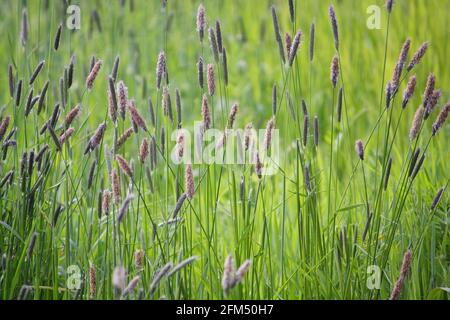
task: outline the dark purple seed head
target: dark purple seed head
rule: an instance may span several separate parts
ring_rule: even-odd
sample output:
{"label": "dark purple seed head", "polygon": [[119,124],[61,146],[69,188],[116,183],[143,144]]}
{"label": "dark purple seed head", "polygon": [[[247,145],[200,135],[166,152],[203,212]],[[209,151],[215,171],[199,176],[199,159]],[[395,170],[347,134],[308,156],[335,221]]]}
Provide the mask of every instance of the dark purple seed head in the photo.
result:
{"label": "dark purple seed head", "polygon": [[361,160],[364,160],[364,146],[362,140],[358,139],[355,144],[355,149],[357,154]]}
{"label": "dark purple seed head", "polygon": [[332,5],[330,5],[329,10],[329,15],[333,33],[335,48],[337,50],[339,50],[339,36],[337,20],[334,8]]}

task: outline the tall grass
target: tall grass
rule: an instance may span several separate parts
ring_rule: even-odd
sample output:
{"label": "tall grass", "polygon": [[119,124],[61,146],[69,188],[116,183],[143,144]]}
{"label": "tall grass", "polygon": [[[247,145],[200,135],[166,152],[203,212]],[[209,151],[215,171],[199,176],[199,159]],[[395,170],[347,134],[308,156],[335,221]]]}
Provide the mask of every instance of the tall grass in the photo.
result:
{"label": "tall grass", "polygon": [[[0,295],[2,299],[402,299],[448,298],[449,277],[448,268],[448,130],[448,52],[445,7],[449,1],[397,1],[379,2],[383,21],[381,30],[366,29],[366,8],[371,1],[324,3],[312,1],[270,1],[257,6],[252,2],[120,1],[81,4],[82,30],[67,30],[64,2],[41,1],[3,2],[0,7],[5,12],[14,12],[0,26],[6,40],[1,43],[0,64],[5,72],[0,83],[2,160],[0,166]],[[223,161],[229,157],[232,128],[243,128],[243,164],[177,162],[196,152],[189,140],[200,139],[200,152],[208,149],[208,128],[221,130],[216,152]],[[266,129],[258,151],[254,154],[252,129]],[[278,152],[280,162],[270,163],[264,155]],[[262,174],[269,163],[278,170],[272,175]],[[195,121],[201,126],[197,136],[192,135]],[[377,289],[370,285],[380,270]],[[361,16],[351,15],[352,10],[361,10]],[[424,26],[433,15],[433,24]]]}

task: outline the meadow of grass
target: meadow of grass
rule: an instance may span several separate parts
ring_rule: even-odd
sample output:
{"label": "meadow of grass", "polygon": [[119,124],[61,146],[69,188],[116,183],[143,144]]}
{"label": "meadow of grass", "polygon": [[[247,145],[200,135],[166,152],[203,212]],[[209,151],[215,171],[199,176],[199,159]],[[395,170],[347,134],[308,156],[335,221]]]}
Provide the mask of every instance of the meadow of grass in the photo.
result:
{"label": "meadow of grass", "polygon": [[[1,1],[0,84],[0,140],[2,144],[0,167],[0,299],[431,299],[447,299],[450,291],[448,215],[449,211],[448,120],[450,93],[449,0],[395,0],[391,11],[387,0],[305,1],[217,1],[63,1]],[[254,129],[267,129],[265,143],[274,133],[274,145],[252,153],[246,149],[244,164],[178,163],[171,160],[171,153],[195,153],[186,136],[175,131],[182,128],[193,134],[195,121],[208,125],[222,131],[252,125]],[[81,30],[67,29],[67,7],[79,5]],[[380,7],[381,29],[367,28],[367,8],[372,5]],[[267,150],[277,154],[274,175],[259,174],[268,164]],[[419,62],[409,69],[411,59],[425,41],[430,45]],[[199,84],[198,63],[201,57],[204,67],[202,88]],[[201,3],[205,11],[205,26],[198,16]],[[301,29],[300,43],[296,53],[294,37]],[[276,16],[280,35],[278,42],[272,17]],[[332,32],[334,10],[338,36]],[[293,42],[290,51],[285,47],[290,37]]]}

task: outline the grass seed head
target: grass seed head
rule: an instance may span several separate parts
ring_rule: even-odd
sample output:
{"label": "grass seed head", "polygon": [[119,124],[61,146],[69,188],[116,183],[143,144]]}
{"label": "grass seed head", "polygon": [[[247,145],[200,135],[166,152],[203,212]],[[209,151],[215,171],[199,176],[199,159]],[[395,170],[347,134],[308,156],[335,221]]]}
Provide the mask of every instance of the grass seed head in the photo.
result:
{"label": "grass seed head", "polygon": [[117,80],[118,72],[120,61],[120,57],[121,56],[117,55],[114,61],[113,66],[110,77],[113,81],[114,83]]}
{"label": "grass seed head", "polygon": [[33,232],[31,236],[30,241],[27,248],[27,258],[30,259],[31,259],[32,254],[35,246],[38,234],[35,232]]}
{"label": "grass seed head", "polygon": [[34,82],[35,80],[41,71],[45,63],[45,60],[42,60],[37,66],[33,72],[30,78],[29,83],[30,87]]}
{"label": "grass seed head", "polygon": [[245,260],[236,272],[235,277],[235,284],[241,283],[245,275],[248,271],[251,265],[251,260]]}
{"label": "grass seed head", "polygon": [[202,110],[201,112],[203,120],[204,129],[207,130],[211,128],[211,116],[209,107],[208,100],[206,95],[203,95],[202,102]]}
{"label": "grass seed head", "polygon": [[197,13],[197,18],[196,22],[197,28],[197,33],[198,31],[200,41],[202,42],[204,37],[205,25],[206,25],[205,20],[205,9],[203,4],[201,3],[198,8]]}
{"label": "grass seed head", "polygon": [[423,107],[426,108],[428,104],[428,102],[432,95],[434,91],[435,86],[435,82],[436,80],[434,74],[430,73],[427,79],[427,82],[425,90],[423,97]]}
{"label": "grass seed head", "polygon": [[120,202],[121,195],[120,190],[120,180],[119,175],[118,175],[116,170],[112,168],[111,173],[111,179],[112,193],[115,204],[118,205]]}
{"label": "grass seed head", "polygon": [[258,178],[261,179],[262,179],[262,166],[263,166],[258,152],[255,152],[255,157],[254,161],[255,165],[255,172]]}
{"label": "grass seed head", "polygon": [[63,145],[65,141],[69,139],[73,133],[74,132],[74,128],[73,127],[69,127],[59,138],[60,145]]}
{"label": "grass seed head", "polygon": [[385,102],[386,108],[387,110],[390,106],[391,101],[393,96],[394,90],[393,86],[391,81],[390,80],[386,86],[385,91],[386,100]]}
{"label": "grass seed head", "polygon": [[116,160],[119,167],[123,173],[131,178],[133,177],[133,172],[131,168],[129,163],[120,155],[116,155]]}
{"label": "grass seed head", "polygon": [[207,67],[207,77],[208,89],[208,93],[211,97],[212,96],[214,95],[216,86],[215,85],[215,77],[214,68],[213,64],[208,64]]}
{"label": "grass seed head", "polygon": [[68,128],[73,122],[78,115],[81,109],[81,108],[79,104],[78,104],[71,110],[70,110],[66,117],[64,121],[65,127]]}
{"label": "grass seed head", "polygon": [[236,103],[234,103],[231,108],[228,118],[227,127],[227,129],[232,129],[234,125],[236,118],[236,117],[238,110],[238,104]]}
{"label": "grass seed head", "polygon": [[15,81],[13,72],[13,68],[12,64],[9,64],[8,67],[8,77],[9,91],[11,98],[14,98],[14,91]]}
{"label": "grass seed head", "polygon": [[22,89],[23,81],[21,80],[20,79],[17,85],[15,99],[15,103],[16,107],[19,107],[21,99],[22,91]]}
{"label": "grass seed head", "polygon": [[96,297],[97,288],[96,285],[96,270],[94,265],[91,265],[89,269],[89,286],[90,298],[93,299]]}
{"label": "grass seed head", "polygon": [[364,160],[364,146],[362,140],[358,139],[355,144],[355,149],[357,154],[361,160]]}
{"label": "grass seed head", "polygon": [[300,45],[302,34],[303,33],[299,30],[296,34],[293,41],[292,46],[289,52],[289,64],[291,67],[296,56],[298,49]]}
{"label": "grass seed head", "polygon": [[222,36],[221,25],[219,20],[216,20],[216,25],[215,23],[216,31],[216,36],[217,40],[218,52],[221,53],[223,52],[223,47]]}
{"label": "grass seed head", "polygon": [[181,128],[182,122],[182,112],[181,101],[181,97],[180,90],[177,88],[175,92],[176,92],[176,102],[177,120],[177,127],[180,128]]}
{"label": "grass seed head", "polygon": [[285,58],[284,49],[282,40],[280,30],[277,13],[276,12],[275,6],[271,6],[271,10],[275,37],[277,44],[278,44],[280,57],[283,63],[285,63],[286,59]]}
{"label": "grass seed head", "polygon": [[135,290],[136,286],[137,286],[141,277],[138,275],[139,276],[135,276],[129,283],[123,291],[122,293],[122,297],[125,297]]}
{"label": "grass seed head", "polygon": [[269,150],[272,143],[273,129],[274,131],[275,125],[274,118],[271,118],[268,122],[266,128],[264,137],[263,146],[264,150],[268,151]]}
{"label": "grass seed head", "polygon": [[198,81],[200,88],[203,88],[204,86],[204,64],[202,56],[201,58],[200,56],[197,65]]}
{"label": "grass seed head", "polygon": [[194,179],[192,169],[192,165],[190,164],[186,164],[185,169],[185,188],[187,197],[191,200],[193,198],[195,191]]}
{"label": "grass seed head", "polygon": [[60,24],[59,25],[56,32],[54,40],[54,47],[55,51],[57,51],[60,45],[61,39],[61,35],[63,26],[64,25]]}
{"label": "grass seed head", "polygon": [[155,275],[150,286],[149,291],[151,295],[153,295],[155,291],[163,277],[167,275],[172,268],[173,267],[172,263],[169,262],[160,269]]}
{"label": "grass seed head", "polygon": [[339,60],[337,55],[335,55],[332,60],[330,71],[330,77],[332,84],[333,88],[335,88],[337,84],[339,75]]}
{"label": "grass seed head", "polygon": [[410,48],[411,40],[408,38],[404,43],[401,50],[398,60],[394,69],[394,71],[391,82],[393,92],[396,92],[398,89],[401,76],[404,66],[406,62],[407,56]]}
{"label": "grass seed head", "polygon": [[248,151],[252,142],[253,126],[253,124],[252,123],[248,123],[245,128],[244,137],[244,147],[245,151]]}
{"label": "grass seed head", "polygon": [[338,25],[336,16],[334,8],[331,4],[328,11],[330,19],[330,23],[331,23],[334,40],[335,48],[338,52],[339,50],[339,38]]}
{"label": "grass seed head", "polygon": [[441,188],[437,193],[434,198],[431,206],[431,210],[434,210],[439,202],[442,196],[444,189],[445,188]]}
{"label": "grass seed head", "polygon": [[176,140],[176,144],[177,156],[180,161],[183,157],[184,153],[185,140],[185,136],[184,131],[180,130],[178,133]]}
{"label": "grass seed head", "polygon": [[224,47],[222,52],[222,56],[223,74],[225,86],[229,85],[228,84],[228,67],[227,56],[225,47]]}
{"label": "grass seed head", "polygon": [[389,158],[386,168],[386,171],[384,179],[384,189],[386,192],[388,184],[391,170],[392,164],[392,158],[393,157]]}
{"label": "grass seed head", "polygon": [[22,11],[22,15],[21,26],[20,35],[21,45],[25,47],[28,41],[29,31],[29,25],[27,8],[24,8]]}
{"label": "grass seed head", "polygon": [[417,160],[420,154],[421,148],[420,150],[420,147],[416,149],[411,158],[410,164],[408,172],[408,177],[410,177],[412,175],[417,162]]}
{"label": "grass seed head", "polygon": [[110,211],[110,206],[112,195],[111,191],[107,190],[104,190],[102,196],[102,212],[104,215],[108,215]]}
{"label": "grass seed head", "polygon": [[307,145],[308,138],[309,124],[309,116],[307,115],[304,116],[303,129],[303,144],[305,148]]}
{"label": "grass seed head", "polygon": [[276,84],[274,84],[272,90],[272,115],[275,116],[277,112],[277,88]]}
{"label": "grass seed head", "polygon": [[410,100],[414,93],[416,85],[417,80],[415,75],[411,76],[408,82],[406,89],[404,90],[402,104],[402,108],[405,108],[409,100]]}
{"label": "grass seed head", "polygon": [[219,55],[217,41],[215,33],[213,29],[214,28],[209,28],[208,31],[208,36],[210,44],[211,49],[213,54],[214,59],[216,63],[219,62]]}
{"label": "grass seed head", "polygon": [[148,138],[144,138],[140,146],[140,149],[139,158],[142,164],[145,163],[145,162],[149,155],[149,142]]}
{"label": "grass seed head", "polygon": [[165,85],[163,89],[162,100],[162,105],[164,113],[164,115],[169,117],[170,121],[173,122],[173,115],[172,108],[171,99],[168,87],[166,86]]}
{"label": "grass seed head", "polygon": [[86,80],[86,86],[88,90],[91,90],[93,86],[94,82],[97,77],[102,65],[102,60],[98,60],[94,65],[91,70]]}
{"label": "grass seed head", "polygon": [[94,134],[89,141],[88,147],[85,153],[85,154],[89,152],[94,150],[100,143],[103,137],[106,130],[106,123],[104,122],[102,123],[101,123]]}
{"label": "grass seed head", "polygon": [[4,139],[3,138],[9,126],[11,118],[9,115],[6,115],[2,120],[0,124],[0,141]]}
{"label": "grass seed head", "polygon": [[316,24],[312,23],[310,29],[310,34],[309,51],[309,57],[310,61],[313,61],[314,55],[315,37],[315,25]]}
{"label": "grass seed head", "polygon": [[424,42],[415,53],[412,58],[407,68],[408,71],[412,70],[414,67],[415,66],[420,63],[421,60],[425,54],[428,48],[429,44],[428,42]]}
{"label": "grass seed head", "polygon": [[289,32],[285,32],[285,42],[286,52],[286,56],[289,57],[290,55],[292,44],[292,38]]}
{"label": "grass seed head", "polygon": [[128,103],[128,89],[125,85],[123,81],[119,81],[117,85],[118,104],[119,112],[120,116],[121,114],[122,119],[125,119],[126,110]]}
{"label": "grass seed head", "polygon": [[183,205],[183,204],[187,197],[187,194],[185,193],[183,193],[178,199],[173,212],[172,217],[174,219],[176,218]]}
{"label": "grass seed head", "polygon": [[409,138],[411,141],[415,139],[416,138],[423,120],[424,116],[425,109],[421,106],[419,106],[419,107],[416,111],[413,119],[409,134]]}
{"label": "grass seed head", "polygon": [[141,115],[139,113],[136,107],[135,108],[135,104],[134,100],[130,100],[128,104],[128,109],[130,113],[132,121],[140,128],[144,131],[147,132],[148,130],[145,121]]}
{"label": "grass seed head", "polygon": [[406,275],[409,271],[411,266],[412,254],[411,250],[409,248],[405,253],[404,255],[402,264],[399,277],[391,293],[390,300],[398,300],[400,296],[404,283]]}
{"label": "grass seed head", "polygon": [[198,259],[198,257],[196,256],[192,256],[182,261],[172,269],[168,275],[169,277],[175,274],[184,268]]}
{"label": "grass seed head", "polygon": [[234,286],[235,282],[235,272],[233,258],[231,254],[227,256],[227,257],[224,264],[224,268],[222,280],[222,286],[224,293],[225,297],[228,294],[230,289]]}
{"label": "grass seed head", "polygon": [[316,115],[314,118],[314,143],[317,148],[319,141],[319,123],[318,118]]}
{"label": "grass seed head", "polygon": [[438,102],[442,94],[441,90],[434,90],[430,97],[426,106],[425,111],[424,119],[427,119],[434,109]]}
{"label": "grass seed head", "polygon": [[393,2],[395,1],[391,0],[387,0],[386,3],[386,8],[389,14],[392,12]]}
{"label": "grass seed head", "polygon": [[[115,123],[117,122],[117,107],[115,107],[114,99],[114,95],[112,93],[111,95],[111,90],[109,90],[107,91],[108,99],[108,114],[112,122]],[[117,100],[116,103],[117,105]]]}
{"label": "grass seed head", "polygon": [[288,1],[290,17],[291,23],[294,23],[295,21],[295,13],[294,4],[294,0],[290,0]]}
{"label": "grass seed head", "polygon": [[447,118],[450,111],[450,102],[448,102],[442,109],[440,113],[432,126],[432,135],[435,136],[439,130],[444,124]]}
{"label": "grass seed head", "polygon": [[163,50],[159,54],[157,62],[156,73],[156,84],[157,90],[160,90],[161,86],[162,78],[166,70],[166,56]]}
{"label": "grass seed head", "polygon": [[125,287],[126,275],[126,271],[124,267],[122,266],[116,266],[113,272],[112,282],[115,288],[116,288],[122,291]]}
{"label": "grass seed head", "polygon": [[123,202],[117,214],[117,223],[121,224],[120,223],[123,219],[125,215],[126,214],[127,214],[130,204],[133,199],[133,194],[132,196],[131,194],[127,196]]}
{"label": "grass seed head", "polygon": [[134,261],[136,269],[140,270],[143,268],[143,264],[145,256],[145,254],[143,250],[141,249],[137,249],[134,253]]}
{"label": "grass seed head", "polygon": [[130,138],[133,133],[134,132],[133,127],[127,128],[124,132],[117,140],[115,148],[116,150],[123,146],[126,141]]}

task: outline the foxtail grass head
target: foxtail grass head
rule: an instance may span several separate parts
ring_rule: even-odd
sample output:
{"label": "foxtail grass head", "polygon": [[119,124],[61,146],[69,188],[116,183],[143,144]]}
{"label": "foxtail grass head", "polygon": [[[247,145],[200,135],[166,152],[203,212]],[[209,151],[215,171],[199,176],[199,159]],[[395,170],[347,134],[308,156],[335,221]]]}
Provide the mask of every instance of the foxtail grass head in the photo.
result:
{"label": "foxtail grass head", "polygon": [[193,175],[192,166],[191,164],[186,164],[185,169],[185,189],[187,197],[191,200],[193,198],[195,191],[194,179]]}
{"label": "foxtail grass head", "polygon": [[338,25],[336,16],[334,8],[331,4],[328,11],[330,19],[330,23],[331,23],[334,40],[335,48],[338,52],[339,50],[339,38]]}
{"label": "foxtail grass head", "polygon": [[355,149],[358,156],[361,160],[364,160],[364,146],[362,140],[357,140],[355,144]]}
{"label": "foxtail grass head", "polygon": [[215,77],[214,68],[213,64],[208,64],[207,69],[207,76],[208,90],[208,94],[211,96],[213,96],[215,92],[216,85],[215,84]]}
{"label": "foxtail grass head", "polygon": [[292,45],[290,49],[288,59],[289,57],[289,65],[292,66],[294,60],[297,54],[298,49],[300,45],[302,34],[303,33],[299,30],[296,34],[293,41]]}
{"label": "foxtail grass head", "polygon": [[411,141],[415,139],[417,136],[423,120],[424,116],[425,109],[421,106],[419,106],[415,113],[410,130],[409,134],[409,138]]}
{"label": "foxtail grass head", "polygon": [[144,138],[140,146],[139,158],[142,164],[146,161],[149,155],[149,142],[148,138]]}
{"label": "foxtail grass head", "polygon": [[202,102],[202,108],[201,112],[203,120],[203,125],[205,130],[210,129],[211,127],[211,116],[208,101],[208,99],[206,95],[203,95]]}
{"label": "foxtail grass head", "polygon": [[396,92],[398,89],[402,72],[404,68],[409,50],[410,48],[411,40],[408,38],[404,43],[401,50],[398,60],[394,69],[394,71],[391,82],[393,92]]}
{"label": "foxtail grass head", "polygon": [[414,75],[412,76],[411,76],[408,82],[406,89],[404,90],[402,104],[402,108],[404,108],[408,105],[407,104],[413,95],[415,90],[416,84],[416,76]]}
{"label": "foxtail grass head", "polygon": [[199,37],[200,41],[202,42],[204,37],[205,25],[205,9],[203,4],[201,3],[198,8],[197,13],[197,17],[196,22],[197,30]]}
{"label": "foxtail grass head", "polygon": [[116,155],[116,160],[119,167],[121,169],[122,173],[130,177],[131,179],[133,176],[133,172],[130,165],[125,159],[125,158],[120,155]]}
{"label": "foxtail grass head", "polygon": [[424,42],[415,53],[412,58],[407,68],[408,71],[412,70],[417,64],[419,64],[426,52],[428,48],[429,44],[428,42]]}
{"label": "foxtail grass head", "polygon": [[163,76],[166,71],[166,56],[164,51],[161,51],[158,56],[156,71],[156,84],[157,90],[160,90]]}
{"label": "foxtail grass head", "polygon": [[102,60],[97,60],[99,61],[96,61],[89,74],[86,80],[86,86],[88,90],[91,90],[93,87],[94,82],[97,77],[102,65]]}
{"label": "foxtail grass head", "polygon": [[330,73],[330,77],[332,84],[333,88],[335,88],[337,84],[339,76],[339,60],[337,55],[335,55],[332,60],[331,64]]}
{"label": "foxtail grass head", "polygon": [[449,114],[450,110],[450,102],[447,102],[442,109],[432,126],[432,135],[435,136],[439,130],[441,128],[442,128]]}
{"label": "foxtail grass head", "polygon": [[276,10],[274,6],[271,6],[271,11],[272,15],[273,25],[275,36],[276,41],[278,45],[280,57],[283,63],[285,63],[286,60],[284,50],[283,44],[281,36],[279,24],[278,20],[278,16],[276,12]]}
{"label": "foxtail grass head", "polygon": [[435,78],[434,74],[430,73],[427,79],[427,82],[425,90],[423,97],[423,107],[426,108],[431,97],[434,91],[436,78]]}

